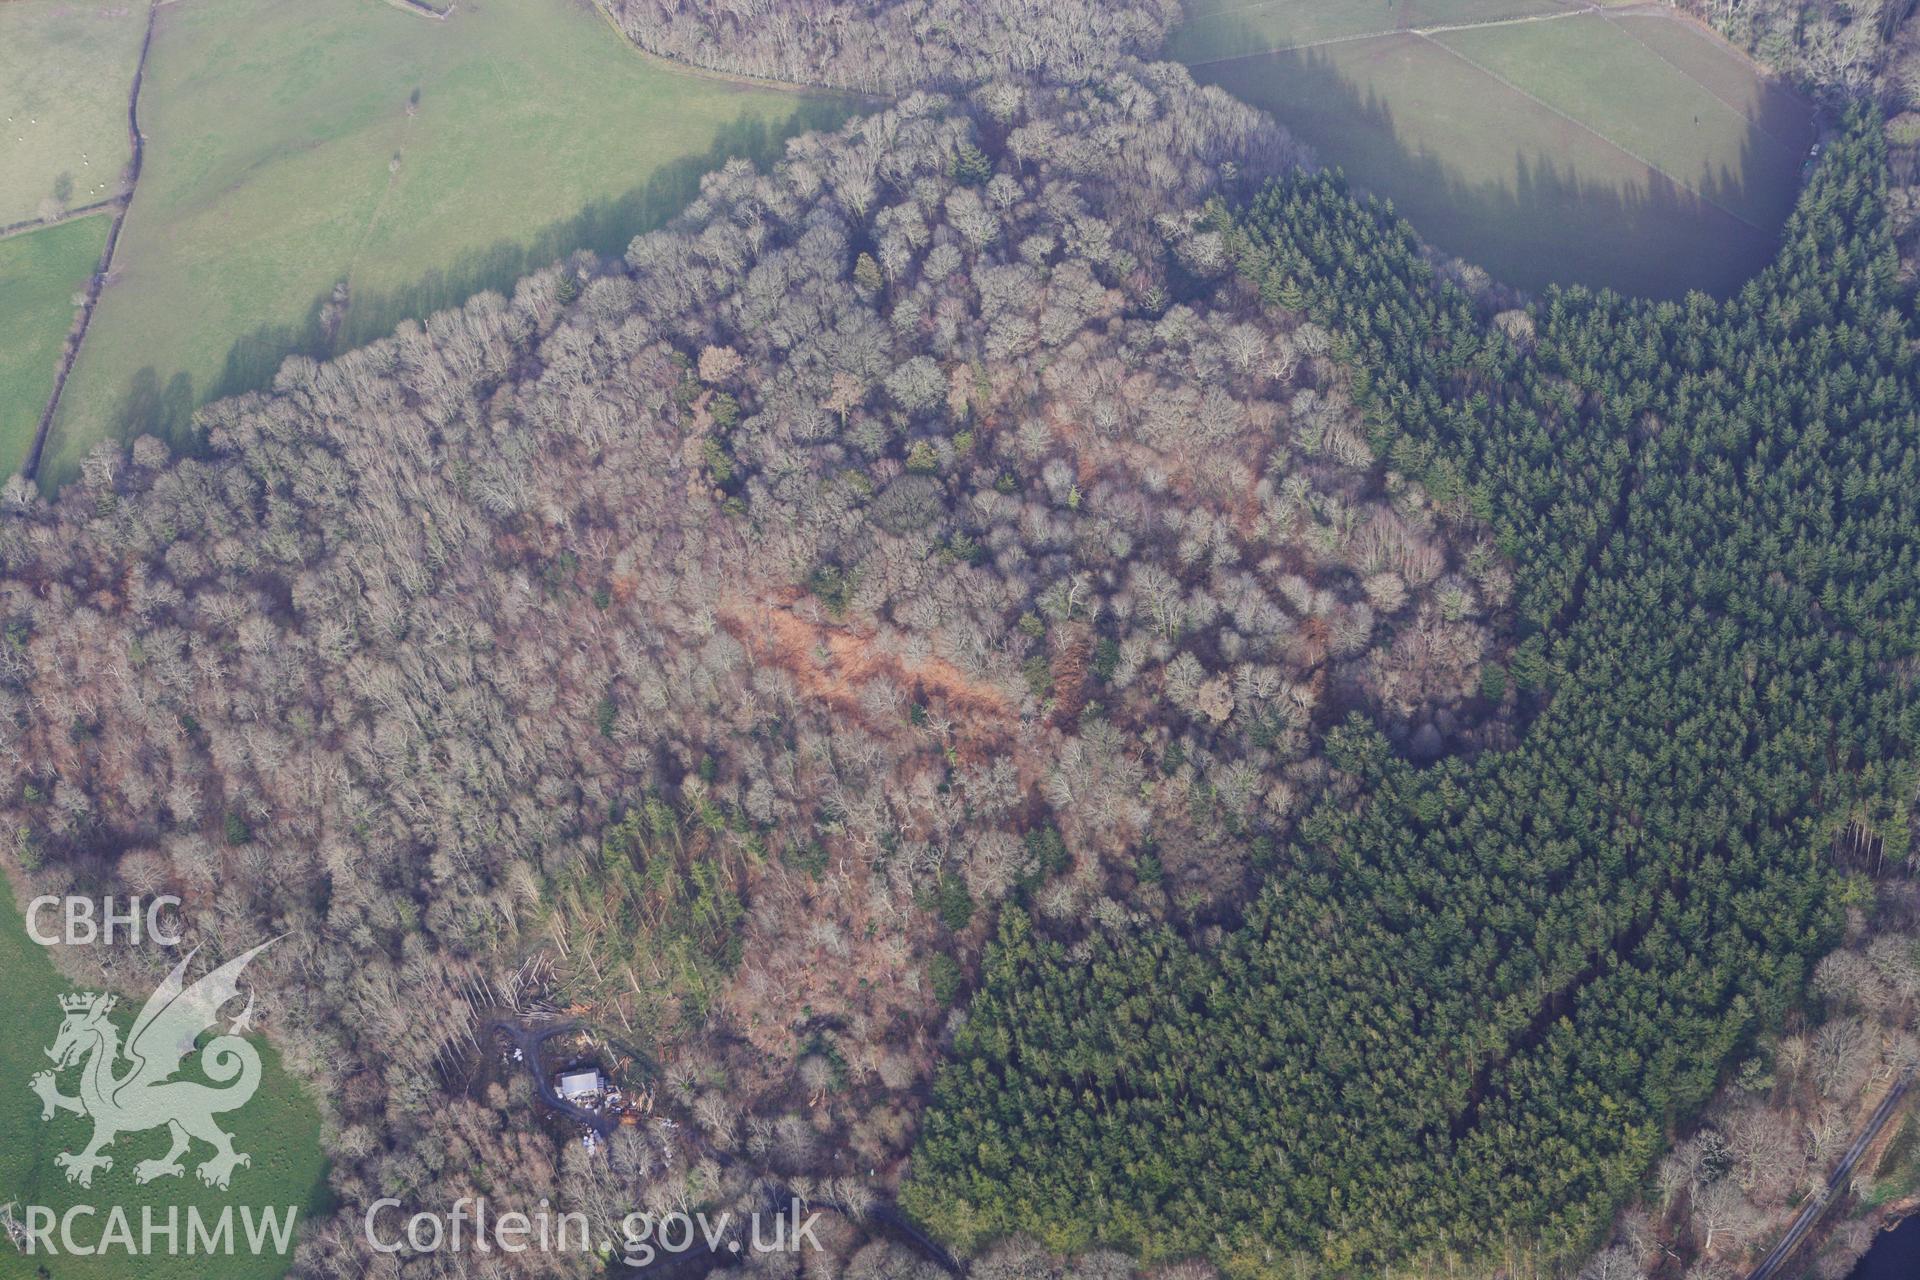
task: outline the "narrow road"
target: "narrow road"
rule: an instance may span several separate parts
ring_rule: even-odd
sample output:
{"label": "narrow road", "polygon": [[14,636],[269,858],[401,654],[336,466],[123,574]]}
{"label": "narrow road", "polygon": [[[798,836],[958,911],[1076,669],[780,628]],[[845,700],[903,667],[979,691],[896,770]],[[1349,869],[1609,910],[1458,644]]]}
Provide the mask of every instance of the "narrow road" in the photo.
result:
{"label": "narrow road", "polygon": [[65,387],[77,359],[112,264],[122,228],[133,199],[143,162],[144,140],[139,127],[137,109],[140,89],[153,39],[160,0],[149,5],[148,21],[129,91],[128,110],[130,156],[125,187],[118,204],[97,269],[90,279],[75,332],[69,337],[49,400],[40,418],[33,442],[21,470],[26,479],[35,479],[47,439]]}
{"label": "narrow road", "polygon": [[1913,1082],[1916,1068],[1910,1066],[1904,1071],[1877,1108],[1867,1126],[1852,1145],[1822,1191],[1804,1207],[1785,1236],[1750,1274],[1747,1280],[1769,1280],[1786,1261],[1848,1182],[1857,1162],[1884,1126]]}

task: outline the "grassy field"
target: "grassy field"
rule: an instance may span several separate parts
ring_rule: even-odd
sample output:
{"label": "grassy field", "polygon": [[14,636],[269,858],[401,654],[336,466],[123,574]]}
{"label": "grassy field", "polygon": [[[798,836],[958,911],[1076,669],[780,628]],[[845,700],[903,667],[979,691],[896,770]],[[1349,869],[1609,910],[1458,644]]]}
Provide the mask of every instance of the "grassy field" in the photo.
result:
{"label": "grassy field", "polygon": [[[1201,9],[1174,45],[1200,78],[1270,110],[1328,164],[1341,166],[1361,186],[1391,199],[1431,241],[1515,284],[1584,283],[1669,298],[1695,288],[1727,293],[1770,258],[1813,140],[1812,108],[1794,93],[1764,78],[1745,58],[1696,26],[1671,16],[1593,12],[1545,0],[1400,0],[1392,6],[1322,0],[1281,0],[1251,9],[1218,0]],[[1258,31],[1244,25],[1263,14]]]}
{"label": "grassy field", "polygon": [[58,359],[76,313],[74,301],[98,263],[110,222],[110,215],[102,213],[0,239],[0,477],[21,468],[54,381]]}
{"label": "grassy field", "polygon": [[[1649,51],[1633,34],[1605,16],[1591,15],[1553,23],[1456,31],[1435,37],[1444,45],[1487,72],[1584,125],[1712,203],[1759,228],[1779,225],[1791,209],[1801,169],[1814,138],[1809,115],[1779,113],[1786,137],[1773,137],[1758,120],[1729,104],[1700,81]],[[1720,63],[1723,74],[1740,66],[1731,56]],[[1682,24],[1652,20],[1662,26],[1676,29]]]}
{"label": "grassy field", "polygon": [[126,110],[128,92],[146,20],[146,5],[129,0],[5,0],[0,3],[0,227],[43,215],[46,201],[77,207],[118,194],[129,153]]}
{"label": "grassy field", "polygon": [[1755,73],[1746,59],[1732,53],[1717,36],[1695,24],[1652,13],[1612,15],[1614,25],[1643,45],[1647,50],[1756,125],[1770,128],[1773,122],[1798,121],[1804,129],[1808,114],[1793,89]]}
{"label": "grassy field", "polygon": [[1411,28],[1509,19],[1524,16],[1566,12],[1569,7],[1558,0],[1268,0],[1248,4],[1246,0],[1190,0],[1183,6],[1187,18],[1169,43],[1169,56],[1191,64],[1273,50],[1300,47]]}
{"label": "grassy field", "polygon": [[[187,1156],[188,1174],[139,1186],[132,1173],[135,1161],[164,1154],[168,1144],[163,1130],[123,1136],[113,1145],[114,1168],[96,1174],[90,1190],[70,1185],[52,1159],[59,1151],[80,1149],[91,1132],[91,1122],[64,1112],[43,1123],[39,1098],[27,1087],[31,1076],[49,1065],[42,1051],[53,1043],[63,1016],[57,999],[71,990],[42,948],[30,940],[12,894],[0,878],[0,971],[7,989],[6,1037],[0,1037],[0,1206],[14,1201],[15,1216],[24,1218],[24,1205],[43,1205],[62,1213],[75,1203],[96,1206],[100,1217],[76,1221],[74,1233],[79,1243],[98,1241],[110,1206],[124,1206],[138,1238],[144,1205],[164,1223],[168,1205],[197,1206],[205,1220],[216,1218],[223,1206],[234,1206],[238,1235],[240,1207],[298,1207],[302,1223],[327,1206],[317,1114],[262,1042],[263,1085],[246,1107],[221,1118],[239,1150],[251,1155],[252,1165],[237,1170],[226,1193],[203,1187],[191,1169],[209,1150],[198,1145]],[[232,1258],[128,1257],[117,1251],[101,1258],[26,1256],[0,1245],[0,1280],[269,1280],[286,1272],[285,1257],[238,1252]],[[139,1001],[123,999],[113,1019],[125,1031],[138,1011]],[[63,1092],[73,1092],[72,1075],[63,1076]]]}
{"label": "grassy field", "polygon": [[[661,223],[696,193],[698,175],[730,153],[768,157],[791,130],[843,118],[847,102],[741,86],[676,70],[636,52],[587,6],[572,0],[479,0],[441,22],[377,0],[178,0],[162,9],[140,104],[147,159],[107,288],[66,394],[41,475],[50,484],[70,477],[95,439],[152,431],[179,438],[194,405],[268,382],[286,353],[341,350],[581,247],[617,255],[635,233]],[[324,331],[319,312],[337,289],[349,300],[344,322]]]}

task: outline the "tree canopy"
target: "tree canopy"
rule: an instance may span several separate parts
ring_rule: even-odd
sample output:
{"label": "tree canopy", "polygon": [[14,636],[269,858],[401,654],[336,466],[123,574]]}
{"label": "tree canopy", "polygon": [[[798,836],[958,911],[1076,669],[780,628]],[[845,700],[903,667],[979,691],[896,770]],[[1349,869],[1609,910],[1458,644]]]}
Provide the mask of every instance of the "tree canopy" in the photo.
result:
{"label": "tree canopy", "polygon": [[1352,796],[1330,793],[1296,831],[1242,926],[1208,948],[1157,930],[1054,940],[1009,912],[925,1125],[909,1201],[957,1238],[1031,1230],[1064,1247],[1111,1241],[1156,1257],[1198,1252],[1252,1274],[1297,1257],[1340,1269],[1452,1253],[1491,1257],[1516,1240],[1561,1257],[1589,1246],[1739,1048],[1783,1014],[1836,934],[1848,886],[1826,854],[1849,825],[1898,846],[1911,794],[1920,440],[1912,346],[1884,212],[1885,156],[1877,122],[1858,114],[1817,166],[1772,267],[1731,300],[1657,304],[1568,289],[1498,323],[1430,266],[1407,227],[1327,173],[1286,175],[1219,224],[1243,275],[1275,309],[1325,327],[1377,448],[1437,495],[1458,495],[1483,514],[1516,564],[1523,631],[1511,675],[1550,694],[1515,748],[1416,769],[1357,721],[1329,746]]}

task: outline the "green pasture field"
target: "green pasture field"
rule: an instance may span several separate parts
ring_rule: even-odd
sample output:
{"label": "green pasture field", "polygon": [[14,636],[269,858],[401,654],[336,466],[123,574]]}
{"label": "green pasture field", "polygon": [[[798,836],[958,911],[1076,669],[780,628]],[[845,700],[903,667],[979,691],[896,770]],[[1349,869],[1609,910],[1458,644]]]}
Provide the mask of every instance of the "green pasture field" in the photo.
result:
{"label": "green pasture field", "polygon": [[[0,1280],[271,1280],[286,1273],[289,1258],[269,1253],[257,1257],[245,1249],[240,1208],[297,1208],[301,1224],[328,1208],[317,1111],[281,1067],[278,1056],[259,1039],[264,1078],[252,1101],[219,1121],[252,1163],[235,1171],[228,1191],[206,1188],[192,1170],[211,1150],[198,1143],[185,1155],[186,1175],[139,1185],[132,1174],[136,1161],[165,1154],[168,1144],[164,1130],[122,1135],[109,1150],[114,1167],[95,1174],[91,1189],[69,1184],[53,1159],[58,1152],[78,1150],[89,1140],[91,1121],[64,1111],[42,1122],[40,1099],[28,1086],[33,1074],[50,1066],[43,1051],[54,1042],[63,1017],[58,998],[74,989],[56,970],[45,951],[30,939],[12,894],[0,877],[0,975],[7,993],[7,1034],[0,1038],[0,1206],[11,1205],[15,1219],[26,1220],[26,1205],[46,1206],[61,1214],[74,1205],[95,1206],[99,1217],[74,1219],[77,1244],[99,1241],[110,1206],[123,1206],[138,1241],[143,1206],[164,1224],[169,1206],[177,1206],[183,1224],[189,1204],[211,1225],[225,1205],[234,1207],[234,1232],[242,1242],[232,1257],[191,1257],[182,1255],[130,1257],[120,1249],[101,1257],[27,1256],[0,1244]],[[140,1000],[123,997],[113,1016],[124,1034],[140,1007]],[[62,1093],[74,1094],[74,1072],[62,1073]]]}
{"label": "green pasture field", "polygon": [[1169,42],[1169,56],[1190,64],[1285,48],[1294,48],[1409,29],[1567,12],[1569,6],[1556,0],[1259,0],[1192,0],[1183,6],[1187,18]]}
{"label": "green pasture field", "polygon": [[74,302],[98,264],[110,223],[110,213],[99,213],[0,239],[0,476],[11,474],[22,466],[53,385],[63,345],[77,312]]}
{"label": "green pasture field", "polygon": [[[70,478],[93,441],[150,432],[184,443],[192,408],[224,394],[266,385],[286,354],[339,352],[484,289],[508,287],[518,275],[581,247],[618,255],[634,234],[660,224],[697,193],[697,176],[732,154],[768,159],[791,131],[840,121],[852,109],[847,99],[792,94],[689,73],[637,52],[587,5],[573,0],[474,0],[442,21],[378,0],[177,0],[161,9],[140,106],[147,153],[109,281],[62,404],[40,477],[50,485]],[[348,300],[343,320],[323,329],[321,312],[338,287]]]}
{"label": "green pasture field", "polygon": [[1811,119],[1803,100],[1791,88],[1756,72],[1752,64],[1708,29],[1674,14],[1650,12],[1611,14],[1613,25],[1643,45],[1648,51],[1757,125],[1773,129],[1779,121],[1788,141],[1805,148],[1811,144]]}
{"label": "green pasture field", "polygon": [[[1705,85],[1662,58],[1606,16],[1588,14],[1565,21],[1444,33],[1434,38],[1480,68],[1576,120],[1710,202],[1761,229],[1781,224],[1792,208],[1804,162],[1813,139],[1810,117],[1776,96],[1764,100],[1774,108],[1756,119],[1726,102]],[[1741,64],[1728,57],[1721,67],[1736,68]]]}
{"label": "green pasture field", "polygon": [[[1392,201],[1431,242],[1525,288],[1576,282],[1671,298],[1695,288],[1725,294],[1770,260],[1814,139],[1811,105],[1694,23],[1654,13],[1603,13],[1537,0],[1402,0],[1392,6],[1319,0],[1283,0],[1251,10],[1213,0],[1173,42],[1198,77],[1270,111],[1328,165],[1342,167],[1358,185]],[[1266,28],[1229,35],[1218,23],[1266,14]]]}
{"label": "green pasture field", "polygon": [[0,4],[0,227],[52,213],[44,202],[76,208],[119,194],[128,157],[127,99],[146,21],[146,3],[129,0],[3,0]]}
{"label": "green pasture field", "polygon": [[1730,289],[1770,255],[1774,238],[1662,181],[1658,174],[1586,129],[1488,77],[1466,78],[1458,57],[1432,40],[1403,34],[1207,67],[1209,81],[1271,110],[1329,164],[1339,164],[1358,185],[1385,196],[1430,240],[1513,283],[1536,288],[1554,280],[1606,284],[1627,292],[1670,297],[1687,286]]}

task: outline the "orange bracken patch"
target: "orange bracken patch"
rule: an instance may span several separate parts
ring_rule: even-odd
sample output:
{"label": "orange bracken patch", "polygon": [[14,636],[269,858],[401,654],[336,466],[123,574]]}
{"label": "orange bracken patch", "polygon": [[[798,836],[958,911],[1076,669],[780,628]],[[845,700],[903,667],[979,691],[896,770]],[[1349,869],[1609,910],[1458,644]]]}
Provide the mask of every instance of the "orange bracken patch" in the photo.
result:
{"label": "orange bracken patch", "polygon": [[950,662],[935,656],[912,662],[877,645],[877,628],[858,621],[835,623],[805,619],[793,607],[800,593],[790,588],[759,601],[734,600],[721,608],[721,621],[760,661],[769,662],[790,673],[802,691],[825,702],[876,735],[889,736],[898,728],[874,723],[860,699],[864,688],[876,680],[885,680],[919,700],[935,706],[955,723],[962,744],[979,749],[1003,740],[1017,720],[1017,710],[997,687],[968,677]]}

